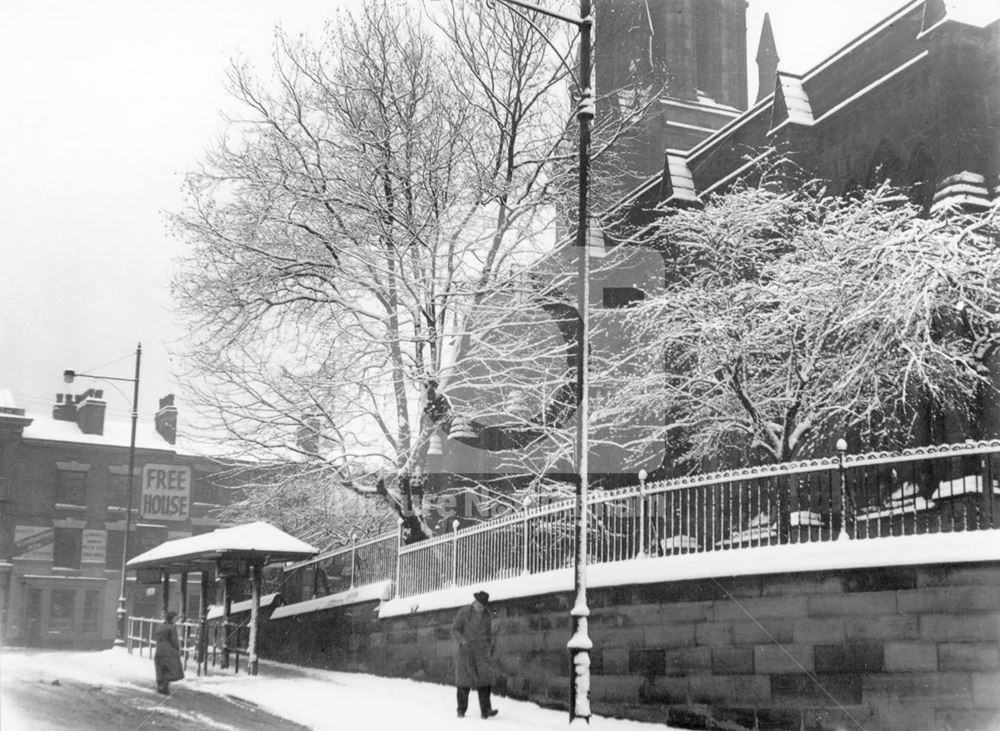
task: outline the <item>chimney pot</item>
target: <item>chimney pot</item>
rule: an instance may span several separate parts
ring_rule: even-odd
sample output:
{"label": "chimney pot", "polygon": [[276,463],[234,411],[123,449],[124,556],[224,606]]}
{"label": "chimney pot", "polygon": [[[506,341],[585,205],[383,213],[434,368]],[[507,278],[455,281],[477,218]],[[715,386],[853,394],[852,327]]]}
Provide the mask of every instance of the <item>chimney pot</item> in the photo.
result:
{"label": "chimney pot", "polygon": [[56,393],[56,403],[53,407],[52,412],[52,418],[57,421],[76,422],[76,405],[70,394]]}

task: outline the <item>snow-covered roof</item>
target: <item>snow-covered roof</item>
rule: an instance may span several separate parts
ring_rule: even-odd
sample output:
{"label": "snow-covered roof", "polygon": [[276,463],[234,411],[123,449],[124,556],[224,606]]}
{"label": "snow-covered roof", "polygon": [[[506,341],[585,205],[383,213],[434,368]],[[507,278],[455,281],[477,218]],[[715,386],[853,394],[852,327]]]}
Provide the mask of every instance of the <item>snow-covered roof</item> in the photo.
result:
{"label": "snow-covered roof", "polygon": [[12,409],[17,407],[12,392],[8,389],[0,389],[0,408],[7,409]]}
{"label": "snow-covered roof", "polygon": [[337,607],[369,601],[387,601],[391,596],[393,581],[388,580],[355,588],[329,595],[282,606],[275,609],[269,619],[273,620],[330,609]]}
{"label": "snow-covered roof", "polygon": [[946,16],[949,20],[979,27],[986,27],[1000,20],[1000,5],[982,0],[946,0],[945,4]]}
{"label": "snow-covered roof", "polygon": [[[120,448],[129,449],[131,436],[131,419],[122,420],[105,417],[103,434],[85,434],[75,421],[63,421],[52,418],[51,414],[27,410],[24,417],[32,422],[24,427],[23,438],[30,441],[46,441]],[[177,434],[176,444],[169,443],[156,429],[151,417],[144,420],[140,413],[136,431],[136,448],[140,450],[156,450],[170,452],[179,455],[219,460],[230,453],[208,438],[200,439],[186,433]]]}
{"label": "snow-covered roof", "polygon": [[218,560],[250,559],[270,563],[308,558],[318,553],[318,549],[294,537],[263,521],[228,528],[218,529],[209,533],[167,541],[152,549],[129,560],[127,566],[133,569],[145,568],[166,570],[174,572],[199,570],[207,564],[211,564]]}
{"label": "snow-covered roof", "polygon": [[801,78],[790,74],[779,72],[777,84],[786,108],[787,118],[791,123],[810,127],[814,121],[811,105]]}
{"label": "snow-covered roof", "polygon": [[665,154],[666,162],[666,173],[668,174],[673,198],[692,202],[696,202],[698,198],[692,173],[683,154],[669,149]]}
{"label": "snow-covered roof", "polygon": [[[237,602],[233,602],[230,607],[230,615],[241,613],[250,612],[252,608],[252,599],[248,599]],[[224,617],[224,606],[220,605],[211,605],[208,610],[206,617],[209,620],[218,619]],[[264,608],[268,607],[276,601],[281,594],[274,592],[260,597],[259,602],[259,607]]]}
{"label": "snow-covered roof", "polygon": [[[82,432],[75,421],[62,421],[54,419],[50,415],[27,411],[26,417],[33,419],[32,423],[24,428],[23,438],[29,440],[52,441],[81,444],[128,448],[130,444],[131,434],[131,422],[105,419],[103,434],[87,434]],[[137,420],[136,441],[136,449],[175,451],[175,447],[166,441],[156,430],[154,425]]]}

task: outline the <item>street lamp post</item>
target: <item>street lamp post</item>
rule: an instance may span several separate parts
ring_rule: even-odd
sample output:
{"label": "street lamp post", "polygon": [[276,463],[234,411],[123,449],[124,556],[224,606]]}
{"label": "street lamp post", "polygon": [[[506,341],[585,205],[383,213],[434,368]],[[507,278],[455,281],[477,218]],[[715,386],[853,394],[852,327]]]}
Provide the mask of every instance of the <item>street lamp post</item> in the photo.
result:
{"label": "street lamp post", "polygon": [[588,616],[586,575],[587,561],[587,525],[586,502],[589,478],[588,456],[589,452],[589,341],[590,331],[589,308],[589,185],[591,134],[591,123],[595,115],[595,105],[591,80],[591,45],[594,22],[591,12],[591,0],[580,0],[578,17],[567,15],[524,0],[484,0],[490,8],[500,3],[519,15],[521,10],[539,14],[569,23],[577,28],[580,34],[579,67],[576,81],[579,97],[576,113],[579,126],[578,171],[579,177],[578,222],[576,236],[577,260],[577,306],[580,319],[579,334],[576,344],[576,381],[577,403],[576,440],[575,541],[574,604],[571,611],[572,635],[567,645],[571,654],[570,725],[578,718],[588,725],[590,717],[590,652],[592,645],[588,632]]}
{"label": "street lamp post", "polygon": [[129,460],[127,484],[125,522],[122,551],[119,598],[116,612],[117,618],[116,645],[126,645],[126,564],[128,559],[130,539],[136,439],[138,398],[140,378],[141,342],[136,347],[134,378],[123,378],[81,373],[71,370],[64,371],[64,381],[71,384],[76,377],[87,377],[103,380],[124,381],[133,383],[133,391],[131,415],[131,431],[129,451]]}
{"label": "street lamp post", "polygon": [[577,239],[578,287],[578,309],[581,320],[577,348],[577,478],[575,514],[576,521],[574,590],[575,600],[571,611],[573,634],[568,644],[572,659],[570,698],[570,723],[579,718],[589,725],[590,715],[590,652],[592,645],[588,632],[589,609],[587,603],[587,516],[586,511],[589,476],[589,337],[590,333],[589,310],[589,183],[591,122],[596,115],[591,82],[591,43],[592,21],[590,0],[581,0],[578,26],[580,30],[578,123],[580,127],[578,161],[579,186]]}

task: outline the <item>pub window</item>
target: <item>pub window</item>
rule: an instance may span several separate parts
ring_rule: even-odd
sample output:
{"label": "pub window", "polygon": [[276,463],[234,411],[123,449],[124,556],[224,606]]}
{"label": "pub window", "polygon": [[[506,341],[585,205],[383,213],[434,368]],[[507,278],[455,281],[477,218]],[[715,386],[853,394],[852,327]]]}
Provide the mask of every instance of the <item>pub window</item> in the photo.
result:
{"label": "pub window", "polygon": [[86,479],[87,473],[83,471],[59,469],[56,501],[58,503],[82,506],[86,504]]}
{"label": "pub window", "polygon": [[218,489],[216,485],[210,481],[210,478],[204,477],[197,477],[194,482],[193,501],[196,502],[210,504],[218,504]]}
{"label": "pub window", "polygon": [[603,306],[608,309],[615,309],[628,307],[643,300],[645,296],[641,290],[631,287],[607,287],[603,289]]}
{"label": "pub window", "polygon": [[52,589],[51,594],[49,625],[49,631],[68,632],[73,630],[73,623],[76,594],[75,590],[65,589]]}
{"label": "pub window", "polygon": [[53,566],[65,568],[80,568],[82,545],[82,529],[55,527],[54,534]]}
{"label": "pub window", "polygon": [[82,632],[93,633],[98,632],[100,628],[101,604],[101,592],[91,590],[84,592],[83,620]]}
{"label": "pub window", "polygon": [[123,542],[124,531],[118,530],[107,530],[107,538],[105,560],[105,565],[107,569],[120,569],[121,565],[123,547],[124,541]]}
{"label": "pub window", "polygon": [[112,474],[110,482],[109,506],[125,507],[127,503],[128,479],[127,474]]}

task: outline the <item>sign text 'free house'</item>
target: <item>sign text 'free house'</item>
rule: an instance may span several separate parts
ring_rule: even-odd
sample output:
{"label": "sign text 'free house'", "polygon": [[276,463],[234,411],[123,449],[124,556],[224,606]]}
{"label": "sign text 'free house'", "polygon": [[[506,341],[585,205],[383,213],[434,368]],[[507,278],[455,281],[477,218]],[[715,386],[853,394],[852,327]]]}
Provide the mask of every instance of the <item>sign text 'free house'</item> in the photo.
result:
{"label": "sign text 'free house'", "polygon": [[183,521],[189,519],[191,486],[191,470],[188,466],[147,464],[142,471],[141,518],[171,521]]}

